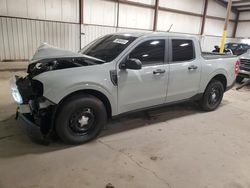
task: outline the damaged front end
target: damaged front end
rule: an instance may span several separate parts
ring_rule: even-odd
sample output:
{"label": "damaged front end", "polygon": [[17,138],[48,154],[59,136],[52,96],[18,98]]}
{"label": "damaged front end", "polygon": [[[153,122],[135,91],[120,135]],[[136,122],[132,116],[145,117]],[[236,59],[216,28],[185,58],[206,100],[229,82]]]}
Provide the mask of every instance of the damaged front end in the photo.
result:
{"label": "damaged front end", "polygon": [[57,105],[52,102],[48,99],[42,95],[47,91],[44,91],[44,83],[40,82],[36,77],[40,74],[47,72],[51,72],[64,69],[68,69],[86,66],[90,66],[105,63],[103,60],[92,57],[85,55],[54,47],[47,44],[43,44],[38,48],[30,62],[28,66],[27,71],[28,75],[24,77],[15,76],[11,82],[11,90],[13,98],[17,102],[18,106],[17,114],[19,118],[25,121],[29,128],[33,128],[28,132],[35,133],[39,133],[40,135],[34,134],[37,136],[29,135],[36,139],[41,138],[47,138],[53,129],[53,121]]}
{"label": "damaged front end", "polygon": [[29,75],[23,78],[18,76],[13,77],[11,81],[11,92],[14,99],[18,103],[16,118],[22,121],[29,126],[27,128],[29,135],[33,140],[38,141],[43,143],[48,141],[48,136],[52,129],[52,120],[55,108],[55,104],[50,101],[43,96],[43,84],[39,81],[32,79]]}

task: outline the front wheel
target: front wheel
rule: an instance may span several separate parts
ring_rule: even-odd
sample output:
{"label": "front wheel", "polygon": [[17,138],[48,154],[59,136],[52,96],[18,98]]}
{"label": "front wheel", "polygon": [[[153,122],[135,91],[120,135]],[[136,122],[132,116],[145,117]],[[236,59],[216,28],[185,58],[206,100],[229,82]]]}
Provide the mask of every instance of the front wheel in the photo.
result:
{"label": "front wheel", "polygon": [[80,94],[71,97],[64,102],[60,108],[56,118],[55,125],[56,131],[59,136],[65,143],[72,144],[81,144],[91,140],[95,138],[101,131],[107,120],[107,116],[106,109],[103,103],[97,98],[91,95]]}
{"label": "front wheel", "polygon": [[212,111],[216,109],[220,104],[222,100],[224,92],[224,88],[222,83],[220,81],[216,80],[212,80],[207,87],[203,95],[203,97],[200,102],[202,109],[206,111]]}

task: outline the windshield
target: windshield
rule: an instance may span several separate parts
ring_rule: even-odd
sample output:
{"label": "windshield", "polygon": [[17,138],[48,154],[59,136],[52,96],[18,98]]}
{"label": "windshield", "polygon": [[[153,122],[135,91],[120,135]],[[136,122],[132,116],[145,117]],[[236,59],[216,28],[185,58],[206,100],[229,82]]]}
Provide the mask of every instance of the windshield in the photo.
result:
{"label": "windshield", "polygon": [[80,53],[89,56],[99,59],[106,62],[109,62],[113,60],[130,44],[137,38],[129,35],[107,35],[103,37],[99,39],[98,39],[92,43],[81,50]]}

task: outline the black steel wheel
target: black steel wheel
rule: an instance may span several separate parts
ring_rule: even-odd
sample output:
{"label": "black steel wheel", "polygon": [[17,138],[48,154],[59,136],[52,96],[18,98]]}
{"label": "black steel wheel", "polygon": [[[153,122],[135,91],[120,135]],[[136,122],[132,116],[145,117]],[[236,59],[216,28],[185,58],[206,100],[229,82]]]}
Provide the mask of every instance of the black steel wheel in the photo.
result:
{"label": "black steel wheel", "polygon": [[222,100],[224,92],[224,88],[222,83],[220,81],[216,80],[212,80],[207,87],[203,95],[203,98],[201,100],[201,106],[203,110],[207,111],[211,111],[216,109],[220,104]]}
{"label": "black steel wheel", "polygon": [[78,135],[82,135],[87,134],[90,130],[95,128],[95,116],[93,110],[90,108],[83,108],[79,107],[81,108],[75,110],[71,115],[68,123],[68,127],[71,132],[72,130],[72,133]]}
{"label": "black steel wheel", "polygon": [[78,94],[69,98],[61,105],[56,118],[55,125],[56,131],[60,138],[65,142],[69,144],[79,144],[84,143],[93,139],[100,133],[107,120],[107,116],[106,109],[103,103],[97,98],[91,95],[82,94]]}

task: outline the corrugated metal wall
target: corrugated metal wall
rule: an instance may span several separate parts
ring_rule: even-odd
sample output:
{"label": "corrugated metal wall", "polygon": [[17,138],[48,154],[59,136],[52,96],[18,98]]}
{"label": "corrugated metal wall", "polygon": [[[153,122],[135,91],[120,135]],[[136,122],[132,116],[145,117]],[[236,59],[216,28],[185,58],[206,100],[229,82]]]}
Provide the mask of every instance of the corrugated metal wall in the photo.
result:
{"label": "corrugated metal wall", "polygon": [[147,32],[153,32],[150,30],[132,29],[127,28],[123,28],[119,27],[120,28],[110,26],[106,26],[92,25],[82,25],[81,36],[81,47],[83,47],[85,46],[95,39],[99,37],[103,36],[107,34],[118,32],[142,32],[140,31]]}
{"label": "corrugated metal wall", "polygon": [[[79,14],[79,0],[8,0],[0,0],[0,60],[6,60],[29,59],[39,45],[43,42],[47,42],[53,45],[75,51],[79,50],[81,40],[81,48],[93,40],[108,33],[136,31],[152,31],[153,24],[154,10],[152,9],[129,5],[122,3],[117,3],[116,1],[98,0],[83,0],[83,25],[81,25],[81,33],[80,35]],[[201,24],[201,17],[197,16],[187,15],[175,12],[159,10],[158,21],[157,31],[167,31],[173,23],[173,25],[170,32],[187,33],[201,37],[202,50],[211,51],[214,45],[218,45],[222,34],[224,21],[207,18],[203,37],[199,36]],[[180,0],[170,1],[160,0],[160,7],[187,11],[191,13],[197,13],[201,14],[203,10],[204,1],[192,0]],[[213,0],[209,0],[208,7],[208,15],[216,16],[222,18],[225,16],[226,9]],[[154,6],[155,0],[128,0]],[[230,21],[228,31],[229,36],[232,34],[234,23]],[[244,33],[242,29],[238,29],[237,36],[241,36],[240,33]],[[235,19],[235,14],[231,13],[231,19]],[[230,37],[227,41],[233,41]],[[239,26],[243,26],[240,22]]]}
{"label": "corrugated metal wall", "polygon": [[115,27],[105,26],[86,25],[82,25],[81,32],[81,47],[83,47],[87,45],[89,43],[95,39],[99,37],[107,34],[116,32],[117,31]]}
{"label": "corrugated metal wall", "polygon": [[80,46],[80,42],[79,38],[80,34],[79,24],[63,22],[46,21],[26,19],[4,17],[0,17],[0,60],[15,60],[30,59],[39,45],[44,42],[63,48],[75,51],[79,50]]}

